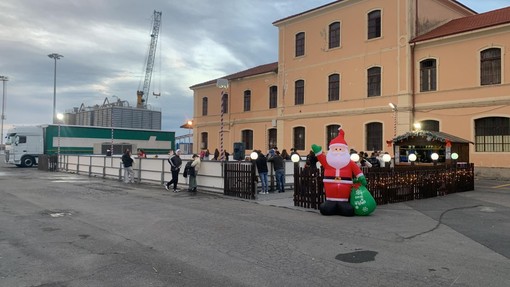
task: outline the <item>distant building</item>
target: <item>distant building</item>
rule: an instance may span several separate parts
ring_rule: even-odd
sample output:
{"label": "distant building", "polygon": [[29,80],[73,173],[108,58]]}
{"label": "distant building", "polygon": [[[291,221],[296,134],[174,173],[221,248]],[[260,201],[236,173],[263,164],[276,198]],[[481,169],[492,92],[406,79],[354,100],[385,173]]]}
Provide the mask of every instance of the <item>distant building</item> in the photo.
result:
{"label": "distant building", "polygon": [[65,113],[64,122],[69,125],[97,126],[104,127],[112,127],[161,130],[162,120],[161,111],[151,110],[152,109],[131,107],[127,101],[121,101],[120,99],[110,104],[107,97],[102,105],[97,105],[90,107],[85,107],[83,103],[79,108],[76,107],[72,110]]}
{"label": "distant building", "polygon": [[391,141],[395,136],[414,130],[414,123],[421,123],[424,129],[448,133],[469,141],[469,159],[480,172],[509,172],[510,147],[510,62],[505,58],[510,48],[510,7],[479,14],[457,1],[450,0],[406,1],[344,0],[330,3],[274,22],[279,31],[278,61],[225,76],[230,86],[222,90],[216,86],[216,79],[190,86],[194,93],[194,107],[193,130],[195,147],[214,148],[221,145],[230,150],[235,142],[243,142],[247,153],[254,149],[266,150],[274,146],[287,149],[296,148],[301,154],[309,152],[311,144],[317,144],[326,149],[331,139],[337,136],[339,124],[343,126],[349,146],[359,151],[385,150],[392,153]]}

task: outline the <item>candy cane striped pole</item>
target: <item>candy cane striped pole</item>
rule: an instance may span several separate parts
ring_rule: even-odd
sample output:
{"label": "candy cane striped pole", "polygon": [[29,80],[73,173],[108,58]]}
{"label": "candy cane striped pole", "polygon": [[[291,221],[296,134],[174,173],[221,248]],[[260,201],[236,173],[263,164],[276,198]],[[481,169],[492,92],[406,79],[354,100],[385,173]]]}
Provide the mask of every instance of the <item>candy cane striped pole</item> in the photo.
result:
{"label": "candy cane striped pole", "polygon": [[220,161],[223,161],[224,159],[224,142],[223,138],[224,128],[224,108],[225,102],[223,98],[224,93],[222,90],[220,99],[221,103],[221,107],[220,126]]}

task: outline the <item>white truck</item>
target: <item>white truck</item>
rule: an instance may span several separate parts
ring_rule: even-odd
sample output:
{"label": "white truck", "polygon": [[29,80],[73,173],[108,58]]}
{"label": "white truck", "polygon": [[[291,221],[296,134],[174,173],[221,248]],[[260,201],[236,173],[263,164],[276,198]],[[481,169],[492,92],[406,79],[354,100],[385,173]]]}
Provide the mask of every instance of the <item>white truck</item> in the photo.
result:
{"label": "white truck", "polygon": [[19,127],[15,127],[9,130],[7,134],[5,156],[5,162],[8,163],[15,164],[18,166],[30,167],[37,163],[38,155],[44,153],[43,142],[43,130],[41,127],[31,126],[21,126]]}
{"label": "white truck", "polygon": [[138,148],[143,149],[148,154],[167,154],[168,150],[175,147],[175,132],[158,130],[138,129],[118,128],[87,126],[63,125],[38,125],[36,126],[16,126],[7,131],[7,135],[5,153],[5,162],[16,165],[20,167],[30,167],[37,164],[39,155],[46,154],[90,154],[107,155],[113,144],[113,154],[120,156],[127,147],[135,153]]}

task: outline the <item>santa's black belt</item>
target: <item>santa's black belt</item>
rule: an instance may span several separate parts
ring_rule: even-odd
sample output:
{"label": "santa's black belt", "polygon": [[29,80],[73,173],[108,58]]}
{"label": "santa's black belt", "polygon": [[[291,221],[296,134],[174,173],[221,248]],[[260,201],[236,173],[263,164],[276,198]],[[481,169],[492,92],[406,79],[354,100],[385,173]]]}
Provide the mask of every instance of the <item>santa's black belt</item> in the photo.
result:
{"label": "santa's black belt", "polygon": [[352,181],[352,178],[348,177],[340,177],[328,176],[324,176],[323,180],[324,179],[340,180]]}

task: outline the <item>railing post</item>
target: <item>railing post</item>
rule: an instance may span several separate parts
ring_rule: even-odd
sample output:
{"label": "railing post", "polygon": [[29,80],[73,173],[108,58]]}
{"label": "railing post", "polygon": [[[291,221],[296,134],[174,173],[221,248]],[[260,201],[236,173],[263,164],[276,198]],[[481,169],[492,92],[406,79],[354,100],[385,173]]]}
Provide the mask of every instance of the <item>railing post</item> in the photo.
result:
{"label": "railing post", "polygon": [[165,182],[165,160],[163,160],[161,161],[162,165],[161,170],[162,170],[161,175],[161,184],[164,184]]}
{"label": "railing post", "polygon": [[137,183],[140,183],[141,181],[142,164],[142,158],[138,158],[138,178]]}
{"label": "railing post", "polygon": [[252,159],[251,162],[252,162],[251,167],[251,194],[252,192],[251,197],[252,199],[256,199],[257,193],[257,183],[256,168],[256,164],[255,160]]}
{"label": "railing post", "polygon": [[300,179],[300,175],[299,170],[300,172],[299,162],[294,162],[294,181],[293,185],[294,189],[294,206],[296,206],[296,198],[300,197],[300,192],[298,186],[301,187]]}
{"label": "railing post", "polygon": [[122,162],[119,162],[119,180],[122,181],[122,169],[123,167]]}

